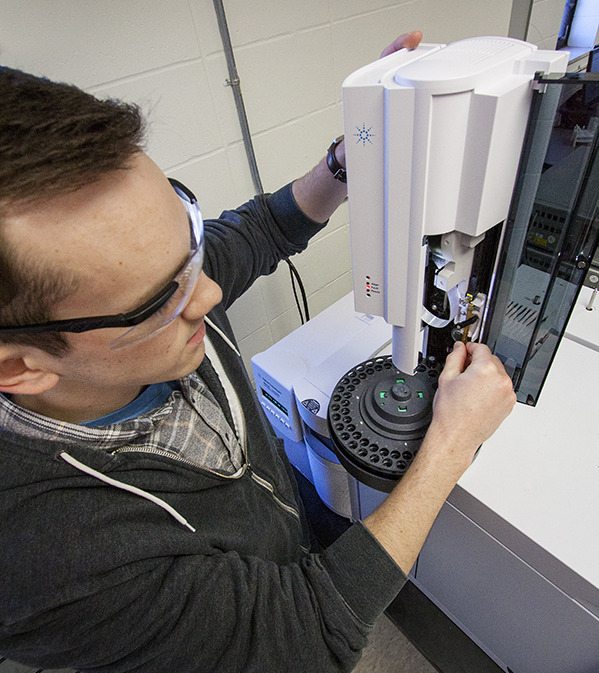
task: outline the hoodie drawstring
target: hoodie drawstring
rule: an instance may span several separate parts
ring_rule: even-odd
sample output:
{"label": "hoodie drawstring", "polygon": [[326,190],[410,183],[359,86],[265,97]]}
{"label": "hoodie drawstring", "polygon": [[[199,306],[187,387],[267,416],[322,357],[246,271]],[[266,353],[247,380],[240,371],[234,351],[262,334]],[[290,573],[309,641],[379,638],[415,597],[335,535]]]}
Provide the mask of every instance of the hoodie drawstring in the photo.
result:
{"label": "hoodie drawstring", "polygon": [[161,499],[143,490],[131,485],[120,482],[107,476],[80,462],[67,453],[63,451],[59,455],[63,460],[79,470],[108,484],[115,487],[129,492],[151,501],[166,511],[180,523],[188,528],[193,532],[197,531],[183,516],[167,503]]}
{"label": "hoodie drawstring", "polygon": [[[64,451],[59,454],[60,458],[77,469],[103,482],[151,501],[166,511],[180,523],[195,533],[195,528],[178,512],[170,505],[163,500],[143,490],[128,484],[123,483],[109,477],[80,462]],[[220,378],[226,382],[225,389],[226,393],[234,399],[232,411],[242,446],[245,446],[245,434],[243,416],[238,399],[226,375],[214,350],[210,343],[209,347],[218,363]],[[228,337],[211,321],[205,317],[205,321],[216,331],[230,348],[241,358],[239,351]]]}

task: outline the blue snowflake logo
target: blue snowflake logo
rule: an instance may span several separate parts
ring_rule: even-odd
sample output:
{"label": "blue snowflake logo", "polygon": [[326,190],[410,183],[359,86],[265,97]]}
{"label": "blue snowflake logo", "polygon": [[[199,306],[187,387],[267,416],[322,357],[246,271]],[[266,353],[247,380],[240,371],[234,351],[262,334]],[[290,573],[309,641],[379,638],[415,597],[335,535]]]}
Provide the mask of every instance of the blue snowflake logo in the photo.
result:
{"label": "blue snowflake logo", "polygon": [[357,144],[361,142],[365,147],[367,142],[372,144],[371,138],[376,137],[371,131],[373,126],[366,128],[365,123],[363,123],[361,128],[356,125],[357,133],[352,134],[357,138],[356,143]]}

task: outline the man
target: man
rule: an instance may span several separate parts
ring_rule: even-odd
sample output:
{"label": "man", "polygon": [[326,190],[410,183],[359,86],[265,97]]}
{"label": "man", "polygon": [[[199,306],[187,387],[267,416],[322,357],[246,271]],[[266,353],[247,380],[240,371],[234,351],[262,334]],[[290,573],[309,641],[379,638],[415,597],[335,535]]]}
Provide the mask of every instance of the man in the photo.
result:
{"label": "man", "polygon": [[[443,502],[477,450],[510,411],[516,398],[501,364],[483,345],[456,345],[440,378],[433,421],[413,466],[384,504],[362,523],[356,523],[323,553],[309,553],[309,538],[290,468],[251,390],[224,311],[261,275],[273,271],[279,260],[301,251],[346,196],[323,160],[309,174],[269,196],[263,196],[203,224],[193,197],[180,183],[170,183],[141,148],[142,124],[136,108],[113,102],[100,102],[74,88],[6,70],[0,72],[0,226],[2,290],[0,296],[0,540],[0,653],[10,659],[45,668],[71,667],[87,671],[227,671],[317,672],[350,671],[356,663],[374,622],[400,589]],[[392,49],[417,46],[419,32],[399,37]]]}

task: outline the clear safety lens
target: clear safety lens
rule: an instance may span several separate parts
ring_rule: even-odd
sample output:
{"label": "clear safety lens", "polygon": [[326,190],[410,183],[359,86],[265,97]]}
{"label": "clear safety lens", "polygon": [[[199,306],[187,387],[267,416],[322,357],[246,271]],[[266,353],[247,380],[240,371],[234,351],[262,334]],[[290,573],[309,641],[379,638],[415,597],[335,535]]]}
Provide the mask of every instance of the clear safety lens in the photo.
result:
{"label": "clear safety lens", "polygon": [[191,253],[185,265],[173,280],[178,286],[172,296],[154,313],[137,325],[133,327],[111,342],[110,347],[113,351],[134,345],[153,337],[162,331],[177,317],[182,313],[202,269],[204,257],[204,237],[202,216],[196,202],[191,202],[184,193],[175,188],[186,209],[190,224],[190,237]]}

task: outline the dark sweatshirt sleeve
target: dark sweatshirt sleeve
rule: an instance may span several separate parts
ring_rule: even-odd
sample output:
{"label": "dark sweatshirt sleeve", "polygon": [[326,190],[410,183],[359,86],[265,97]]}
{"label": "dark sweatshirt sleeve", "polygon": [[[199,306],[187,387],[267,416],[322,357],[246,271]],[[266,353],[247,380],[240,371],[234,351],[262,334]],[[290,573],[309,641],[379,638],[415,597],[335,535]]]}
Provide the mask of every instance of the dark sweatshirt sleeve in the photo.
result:
{"label": "dark sweatshirt sleeve", "polygon": [[306,216],[297,205],[292,193],[291,183],[270,195],[260,195],[235,210],[224,211],[217,220],[205,220],[206,249],[205,268],[207,274],[223,289],[223,303],[226,309],[260,276],[272,273],[280,262],[305,249],[310,238],[326,225],[315,222]]}
{"label": "dark sweatshirt sleeve", "polygon": [[[3,591],[0,603],[0,650],[4,656],[40,668],[72,668],[89,673],[311,673],[345,673],[354,669],[374,622],[401,589],[406,577],[362,523],[355,523],[321,554],[306,554],[282,564],[250,554],[224,549],[165,519],[164,511],[146,500],[100,486],[92,489],[83,475],[84,489],[56,490],[46,495],[62,507],[50,525],[45,517],[27,519],[12,536],[11,560],[5,552],[1,566],[10,568],[0,582]],[[36,498],[20,509],[40,511]],[[30,553],[27,535],[43,553]],[[93,526],[89,524],[89,504],[94,503]],[[269,509],[265,510],[264,526],[268,526]]]}
{"label": "dark sweatshirt sleeve", "polygon": [[[356,523],[322,554],[307,555],[301,562],[281,566],[254,556],[244,557],[232,551],[202,556],[195,555],[149,559],[115,571],[111,588],[106,586],[107,577],[102,577],[102,591],[53,609],[49,614],[12,625],[13,635],[26,630],[25,651],[12,650],[12,658],[51,668],[70,666],[87,673],[163,673],[170,670],[179,673],[347,673],[355,667],[375,621],[405,583],[405,576],[362,524]],[[31,648],[37,630],[41,641]]]}
{"label": "dark sweatshirt sleeve", "polygon": [[[5,480],[17,485],[31,473],[32,481],[15,502],[13,489],[6,489],[0,500],[3,552],[0,556],[0,652],[9,659],[48,669],[72,668],[89,673],[348,673],[356,665],[374,622],[405,583],[405,575],[362,523],[355,523],[321,554],[307,554],[298,549],[304,532],[295,516],[279,506],[264,488],[246,475],[244,482],[226,483],[162,458],[113,456],[93,449],[70,448],[70,452],[111,477],[162,497],[198,528],[194,534],[152,502],[83,474],[72,474],[72,467],[57,459],[43,460],[21,446],[4,456]],[[278,479],[275,492],[289,505],[294,505]],[[246,517],[246,510],[259,509],[263,517]],[[266,545],[270,550],[263,558],[258,551]]]}
{"label": "dark sweatshirt sleeve", "polygon": [[171,566],[150,609],[155,613],[160,603],[160,594],[168,595],[169,610],[161,617],[161,626],[152,636],[145,630],[143,647],[144,663],[137,669],[146,673],[162,673],[167,670],[184,673],[247,673],[256,671],[274,673],[345,673],[355,668],[376,619],[393,599],[405,581],[404,575],[362,524],[356,524],[322,555],[308,555],[301,563],[282,566],[253,557],[243,558],[232,552],[198,560],[181,558]]}

